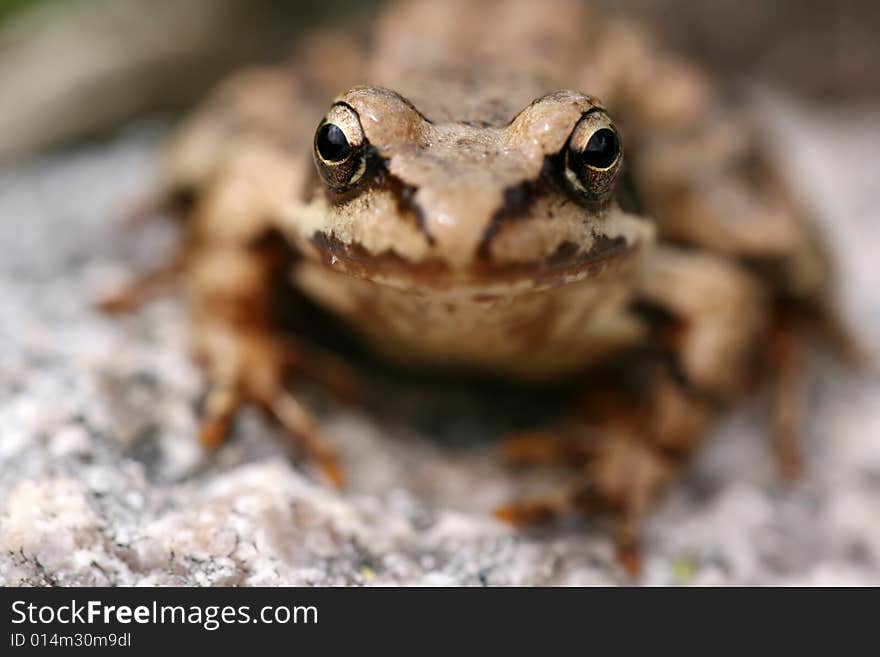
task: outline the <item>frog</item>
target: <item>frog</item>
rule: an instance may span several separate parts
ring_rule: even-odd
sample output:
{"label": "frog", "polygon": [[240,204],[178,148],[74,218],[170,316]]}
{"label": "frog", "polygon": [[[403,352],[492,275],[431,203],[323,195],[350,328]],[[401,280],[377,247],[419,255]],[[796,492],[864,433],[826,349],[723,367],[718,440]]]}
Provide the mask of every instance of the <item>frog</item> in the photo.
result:
{"label": "frog", "polygon": [[332,485],[343,486],[345,470],[321,425],[296,391],[296,380],[309,378],[346,399],[356,395],[357,375],[344,358],[322,349],[279,317],[294,314],[302,326],[316,307],[381,359],[423,371],[471,372],[523,386],[569,385],[574,402],[558,423],[501,438],[502,457],[521,467],[551,465],[570,468],[572,476],[539,499],[515,500],[497,509],[497,518],[521,526],[579,513],[606,521],[622,567],[636,574],[642,561],[639,526],[661,495],[680,477],[721,416],[760,386],[771,391],[771,443],[783,477],[794,477],[802,462],[797,437],[804,413],[805,353],[833,332],[833,263],[814,224],[770,156],[759,118],[697,64],[675,53],[635,22],[576,0],[413,1],[390,3],[370,25],[321,30],[302,40],[289,60],[240,70],[224,80],[177,130],[165,152],[162,210],[181,220],[180,246],[168,264],[105,301],[108,310],[131,309],[171,283],[184,290],[195,351],[208,381],[199,440],[212,450],[224,443],[242,406],[259,406],[282,425]]}

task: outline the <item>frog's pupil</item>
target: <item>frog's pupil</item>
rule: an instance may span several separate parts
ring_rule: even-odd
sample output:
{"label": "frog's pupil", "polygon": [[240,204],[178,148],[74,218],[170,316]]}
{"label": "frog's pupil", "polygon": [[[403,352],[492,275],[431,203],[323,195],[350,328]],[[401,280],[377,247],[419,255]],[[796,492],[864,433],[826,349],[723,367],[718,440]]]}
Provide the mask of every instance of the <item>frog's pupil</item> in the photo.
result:
{"label": "frog's pupil", "polygon": [[586,147],[583,152],[582,157],[585,164],[597,168],[603,169],[611,166],[617,158],[619,150],[619,145],[617,137],[613,130],[606,128],[602,128],[593,133],[588,142]]}
{"label": "frog's pupil", "polygon": [[317,146],[319,153],[324,160],[335,162],[343,161],[351,152],[351,148],[349,143],[342,130],[334,124],[323,124],[319,131],[317,139]]}

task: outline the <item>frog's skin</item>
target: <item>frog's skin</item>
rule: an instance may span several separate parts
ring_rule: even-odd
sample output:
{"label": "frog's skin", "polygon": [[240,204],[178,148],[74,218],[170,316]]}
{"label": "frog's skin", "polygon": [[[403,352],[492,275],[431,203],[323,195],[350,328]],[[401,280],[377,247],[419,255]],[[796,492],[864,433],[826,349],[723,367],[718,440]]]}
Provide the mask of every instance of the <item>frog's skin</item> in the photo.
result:
{"label": "frog's skin", "polygon": [[[580,482],[552,499],[504,507],[498,515],[519,523],[571,508],[610,515],[624,564],[635,568],[635,524],[663,486],[676,476],[721,407],[737,398],[757,372],[777,382],[776,438],[783,467],[794,469],[800,317],[781,308],[824,309],[829,283],[829,266],[812,232],[763,156],[756,132],[696,68],[659,49],[633,26],[598,14],[580,2],[445,1],[392,4],[367,34],[317,33],[284,65],[241,72],[226,81],[183,127],[169,149],[167,170],[171,194],[188,200],[182,254],[174,261],[188,292],[197,348],[211,382],[203,434],[206,444],[219,443],[240,403],[255,403],[271,411],[310,451],[333,481],[341,482],[341,470],[316,424],[283,382],[290,372],[312,376],[343,390],[350,384],[344,367],[308,349],[276,323],[279,282],[292,282],[290,294],[303,294],[340,319],[378,353],[412,367],[469,368],[507,379],[548,382],[618,365],[640,369],[639,386],[618,392],[599,378],[578,408],[565,428],[516,437],[505,445],[510,458],[523,461],[569,460],[581,466]],[[583,150],[596,131],[616,134],[627,159],[608,146],[607,160],[592,168]],[[349,155],[334,163],[327,137],[328,125],[347,142]]]}

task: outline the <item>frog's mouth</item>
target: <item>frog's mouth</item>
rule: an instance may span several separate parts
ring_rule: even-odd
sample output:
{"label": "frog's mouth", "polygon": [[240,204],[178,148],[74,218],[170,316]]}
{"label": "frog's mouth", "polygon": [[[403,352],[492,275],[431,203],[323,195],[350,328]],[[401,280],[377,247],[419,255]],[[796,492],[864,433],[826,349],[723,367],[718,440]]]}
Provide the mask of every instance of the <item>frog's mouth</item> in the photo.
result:
{"label": "frog's mouth", "polygon": [[586,252],[571,242],[562,242],[552,255],[544,259],[524,262],[498,263],[481,254],[465,268],[454,268],[439,258],[428,258],[419,262],[411,262],[392,250],[376,253],[371,252],[358,242],[344,242],[331,235],[318,231],[312,236],[311,243],[315,253],[325,266],[341,274],[395,287],[413,287],[435,289],[448,289],[456,287],[485,287],[498,286],[523,287],[531,290],[551,288],[600,275],[623,266],[633,259],[640,247],[638,243],[630,243],[623,237],[597,236]]}

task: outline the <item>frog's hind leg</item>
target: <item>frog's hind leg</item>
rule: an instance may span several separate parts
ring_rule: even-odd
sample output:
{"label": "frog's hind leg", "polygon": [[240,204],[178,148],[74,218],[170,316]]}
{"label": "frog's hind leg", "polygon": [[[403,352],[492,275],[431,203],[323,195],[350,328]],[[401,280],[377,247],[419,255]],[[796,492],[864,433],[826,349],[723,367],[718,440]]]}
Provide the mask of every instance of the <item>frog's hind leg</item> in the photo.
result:
{"label": "frog's hind leg", "polygon": [[802,457],[799,441],[804,417],[807,411],[806,388],[810,378],[808,371],[808,355],[818,345],[824,345],[831,349],[837,357],[854,369],[863,368],[870,360],[863,348],[841,323],[835,311],[817,304],[807,305],[794,302],[780,302],[762,354],[763,367],[758,370],[769,380],[770,396],[770,409],[773,444],[780,476],[789,481],[795,480],[802,470]]}
{"label": "frog's hind leg", "polygon": [[643,517],[664,488],[678,477],[713,424],[722,406],[745,388],[755,359],[755,346],[766,329],[767,305],[760,286],[749,273],[722,257],[663,246],[650,258],[640,290],[640,301],[659,307],[671,317],[669,325],[656,328],[655,341],[659,349],[654,358],[635,359],[634,368],[641,371],[634,386],[619,386],[615,381],[588,391],[577,407],[585,422],[559,432],[521,436],[505,444],[508,457],[517,462],[569,463],[578,467],[575,481],[563,490],[539,500],[507,505],[496,511],[498,516],[517,525],[547,519],[571,511],[611,518],[619,561],[632,574],[639,570],[638,527]]}
{"label": "frog's hind leg", "polygon": [[650,388],[640,395],[621,392],[609,411],[595,406],[607,403],[608,391],[592,390],[582,399],[580,411],[585,413],[584,424],[568,426],[557,432],[539,432],[512,437],[503,444],[507,461],[522,464],[575,465],[575,477],[570,483],[540,499],[511,503],[496,509],[496,516],[515,525],[521,525],[547,521],[572,512],[590,516],[601,516],[610,520],[619,563],[633,576],[639,572],[641,565],[638,535],[641,520],[664,488],[675,480],[715,418],[716,405],[677,381],[661,366],[657,366]]}

